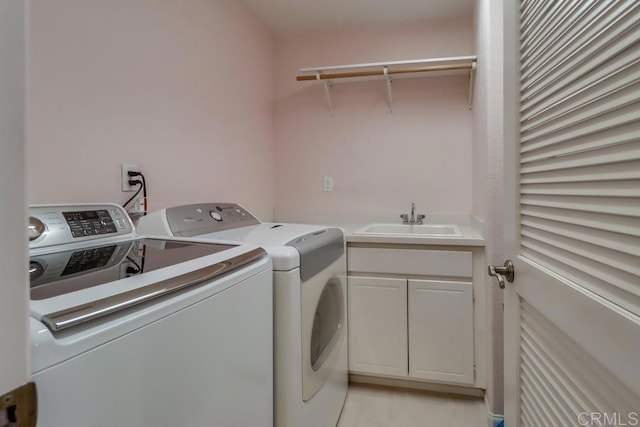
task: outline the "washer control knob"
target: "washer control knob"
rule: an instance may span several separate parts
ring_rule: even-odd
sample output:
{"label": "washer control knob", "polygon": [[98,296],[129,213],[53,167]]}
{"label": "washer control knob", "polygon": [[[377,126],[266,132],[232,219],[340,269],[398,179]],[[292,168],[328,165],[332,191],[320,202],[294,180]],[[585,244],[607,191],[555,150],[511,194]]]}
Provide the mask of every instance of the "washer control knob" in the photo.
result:
{"label": "washer control knob", "polygon": [[210,211],[210,217],[219,222],[222,221],[222,216],[220,212],[214,211]]}
{"label": "washer control knob", "polygon": [[39,262],[31,261],[29,266],[29,270],[30,280],[35,280],[39,278],[43,274],[45,270],[44,268]]}
{"label": "washer control knob", "polygon": [[28,231],[29,241],[33,241],[43,235],[46,231],[46,226],[42,221],[37,218],[33,217],[29,217]]}

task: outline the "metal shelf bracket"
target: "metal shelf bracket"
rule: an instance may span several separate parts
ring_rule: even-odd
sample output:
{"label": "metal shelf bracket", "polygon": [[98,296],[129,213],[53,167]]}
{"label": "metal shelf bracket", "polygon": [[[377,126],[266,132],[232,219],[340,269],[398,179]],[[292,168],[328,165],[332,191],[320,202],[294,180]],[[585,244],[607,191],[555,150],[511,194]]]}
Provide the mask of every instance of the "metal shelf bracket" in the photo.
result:
{"label": "metal shelf bracket", "polygon": [[477,66],[477,62],[473,61],[471,65],[471,69],[469,71],[469,110],[472,110],[473,102],[473,97],[475,81],[475,75]]}
{"label": "metal shelf bracket", "polygon": [[[323,83],[325,98],[325,99],[327,103],[330,114],[333,115],[334,111],[330,92],[330,88],[333,86],[331,80],[325,80]],[[318,70],[318,72],[316,72],[316,80],[320,81],[321,79],[321,74]]]}
{"label": "metal shelf bracket", "polygon": [[393,104],[392,87],[391,82],[392,84],[392,79],[388,72],[388,68],[386,65],[383,69],[384,74],[386,82],[387,96],[387,101],[388,105],[389,113],[393,113]]}

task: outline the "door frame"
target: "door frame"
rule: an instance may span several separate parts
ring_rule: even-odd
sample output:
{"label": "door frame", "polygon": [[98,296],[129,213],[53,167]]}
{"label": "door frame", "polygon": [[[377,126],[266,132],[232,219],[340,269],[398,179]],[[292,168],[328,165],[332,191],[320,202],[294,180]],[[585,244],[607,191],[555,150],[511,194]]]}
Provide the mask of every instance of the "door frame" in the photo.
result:
{"label": "door frame", "polygon": [[[503,178],[512,177],[516,179],[503,179],[504,204],[506,207],[517,206],[519,184],[517,170],[519,159],[517,147],[518,136],[519,80],[518,64],[519,46],[519,18],[517,1],[505,1],[503,5],[503,148]],[[503,312],[504,326],[504,412],[505,424],[517,426],[519,417],[519,365],[516,358],[510,357],[507,348],[510,343],[510,337],[516,337],[519,325],[505,321],[509,319],[519,318],[519,305],[515,287],[508,284],[505,290]],[[517,254],[516,244],[519,227],[516,214],[507,211],[503,218],[504,227],[503,242],[505,254]]]}
{"label": "door frame", "polygon": [[29,376],[28,293],[27,265],[28,255],[26,225],[25,151],[26,61],[26,30],[27,4],[22,0],[0,0],[0,94],[0,170],[2,174],[0,181],[0,231],[3,241],[0,251],[0,270],[2,274],[2,282],[0,286],[0,336],[3,342],[12,345],[0,345],[0,395],[10,392],[28,382]]}

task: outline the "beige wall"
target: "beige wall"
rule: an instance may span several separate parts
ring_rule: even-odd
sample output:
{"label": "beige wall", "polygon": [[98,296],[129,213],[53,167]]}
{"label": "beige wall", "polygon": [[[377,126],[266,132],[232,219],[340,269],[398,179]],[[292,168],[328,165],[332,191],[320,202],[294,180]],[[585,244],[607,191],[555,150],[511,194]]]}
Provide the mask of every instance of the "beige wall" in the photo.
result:
{"label": "beige wall", "polygon": [[273,215],[273,46],[271,34],[233,0],[188,0],[159,2],[152,0],[32,0],[31,5],[29,43],[30,74],[28,167],[30,203],[49,203],[105,201],[123,203],[130,194],[120,192],[120,164],[139,164],[149,183],[149,209],[199,201],[238,201],[267,220]]}
{"label": "beige wall", "polygon": [[[364,222],[383,220],[398,221],[398,215],[409,210],[411,202],[415,202],[420,213],[470,214],[472,207],[472,113],[468,107],[468,77],[462,76],[395,80],[393,84],[394,109],[392,115],[387,110],[385,85],[383,81],[336,83],[331,91],[335,110],[333,117],[329,114],[321,85],[294,80],[299,68],[306,67],[467,55],[474,53],[472,20],[471,16],[459,19],[414,25],[369,27],[323,33],[305,33],[276,39],[276,186],[276,218],[281,221]],[[333,176],[335,190],[329,193],[322,191],[323,176]]]}

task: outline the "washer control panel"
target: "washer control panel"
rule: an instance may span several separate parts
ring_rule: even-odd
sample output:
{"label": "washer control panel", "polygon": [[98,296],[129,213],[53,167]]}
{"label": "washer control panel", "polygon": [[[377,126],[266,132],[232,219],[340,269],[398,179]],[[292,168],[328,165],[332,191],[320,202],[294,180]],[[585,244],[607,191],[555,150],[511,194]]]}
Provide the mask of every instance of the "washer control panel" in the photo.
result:
{"label": "washer control panel", "polygon": [[66,212],[61,212],[66,221],[71,231],[72,236],[75,238],[86,236],[95,235],[117,233],[116,225],[108,210],[103,209],[99,210],[78,211]]}
{"label": "washer control panel", "polygon": [[98,238],[132,234],[134,230],[133,225],[128,215],[121,206],[113,204],[79,204],[77,205],[45,205],[31,206],[29,210],[28,236],[30,248],[34,248],[90,240]]}
{"label": "washer control panel", "polygon": [[[251,225],[260,224],[259,220],[249,212],[237,204],[225,203],[205,203],[201,204],[185,205],[166,209],[166,219],[173,236],[190,237],[208,233],[221,231]],[[143,223],[146,218],[140,220],[139,227],[144,227]]]}

